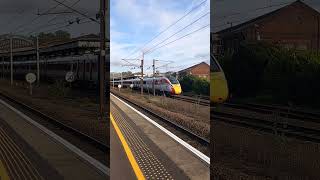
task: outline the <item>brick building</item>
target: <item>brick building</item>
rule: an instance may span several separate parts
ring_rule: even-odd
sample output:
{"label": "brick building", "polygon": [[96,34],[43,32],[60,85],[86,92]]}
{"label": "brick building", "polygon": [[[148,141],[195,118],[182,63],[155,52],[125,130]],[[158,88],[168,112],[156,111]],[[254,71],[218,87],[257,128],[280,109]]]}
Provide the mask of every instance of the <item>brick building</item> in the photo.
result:
{"label": "brick building", "polygon": [[204,78],[208,80],[210,79],[210,67],[207,63],[203,62],[200,63],[178,72],[179,76],[182,77],[187,75],[191,75],[196,76],[202,78]]}
{"label": "brick building", "polygon": [[237,49],[241,41],[263,41],[275,44],[283,45],[284,47],[302,50],[310,50],[319,51],[319,23],[320,13],[306,4],[298,0],[286,6],[243,23],[220,31],[215,33],[211,34],[213,53],[216,55],[220,55],[227,51],[233,51]]}

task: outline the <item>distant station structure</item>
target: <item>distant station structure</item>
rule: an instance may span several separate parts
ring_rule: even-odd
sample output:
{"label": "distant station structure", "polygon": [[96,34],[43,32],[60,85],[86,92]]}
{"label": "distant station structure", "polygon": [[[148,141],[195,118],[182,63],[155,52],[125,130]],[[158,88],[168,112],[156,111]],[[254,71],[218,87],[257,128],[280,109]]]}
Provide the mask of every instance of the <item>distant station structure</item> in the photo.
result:
{"label": "distant station structure", "polygon": [[[52,57],[62,56],[79,55],[90,52],[96,52],[99,47],[99,36],[92,34],[86,35],[75,38],[69,40],[52,42],[43,43],[43,45],[40,44],[39,50],[40,52],[40,59]],[[35,44],[33,41],[22,36],[12,36],[6,35],[8,36],[3,36],[0,40],[0,57],[5,57],[6,59],[9,55],[10,47],[10,37],[13,41],[13,52],[14,60],[21,61],[34,59],[36,49]]]}
{"label": "distant station structure", "polygon": [[[74,72],[77,81],[91,81],[96,82],[98,79],[98,69],[99,65],[98,62],[100,43],[99,35],[89,34],[67,40],[41,43],[38,49],[39,55],[40,73],[41,79],[52,80],[64,79],[67,72]],[[37,50],[35,41],[21,36],[2,35],[0,41],[0,77],[9,77],[11,72],[11,57],[12,59],[14,79],[23,79],[27,73],[37,73]],[[106,49],[109,49],[109,39],[107,45]]]}
{"label": "distant station structure", "polygon": [[246,41],[250,42],[257,41],[263,41],[283,46],[288,48],[292,48],[300,50],[310,50],[319,51],[319,47],[320,43],[319,38],[320,27],[319,23],[320,13],[316,10],[300,0],[298,0],[290,4],[268,13],[237,25],[215,32],[211,34],[213,53],[218,56],[223,54],[228,51],[232,52],[236,50],[241,42]]}

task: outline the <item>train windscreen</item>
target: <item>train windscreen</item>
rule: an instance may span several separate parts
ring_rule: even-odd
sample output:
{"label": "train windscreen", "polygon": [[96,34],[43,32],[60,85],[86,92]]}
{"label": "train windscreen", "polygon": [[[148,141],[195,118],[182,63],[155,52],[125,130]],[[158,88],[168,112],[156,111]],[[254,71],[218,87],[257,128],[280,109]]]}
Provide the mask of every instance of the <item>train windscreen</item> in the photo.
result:
{"label": "train windscreen", "polygon": [[221,71],[217,61],[216,60],[212,55],[210,61],[211,72],[220,72]]}
{"label": "train windscreen", "polygon": [[175,77],[171,76],[169,77],[168,78],[172,85],[173,84],[179,84],[179,82]]}

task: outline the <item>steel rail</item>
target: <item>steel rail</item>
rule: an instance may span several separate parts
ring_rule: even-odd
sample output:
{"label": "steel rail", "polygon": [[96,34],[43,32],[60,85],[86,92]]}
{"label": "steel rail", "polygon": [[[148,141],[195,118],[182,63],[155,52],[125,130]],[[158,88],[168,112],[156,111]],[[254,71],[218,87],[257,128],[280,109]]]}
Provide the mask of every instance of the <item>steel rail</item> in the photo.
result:
{"label": "steel rail", "polygon": [[176,95],[172,95],[174,96],[170,96],[174,99],[180,100],[183,101],[192,103],[206,106],[210,106],[210,101],[203,98],[198,98],[186,96]]}
{"label": "steel rail", "polygon": [[320,143],[320,130],[315,128],[313,129],[311,128],[294,125],[289,122],[274,121],[261,118],[244,116],[245,115],[237,115],[229,113],[221,112],[219,112],[215,110],[211,110],[211,120],[216,121],[220,121],[238,126],[257,130],[263,132],[274,134],[280,134],[289,137],[291,137],[302,140]]}
{"label": "steel rail", "polygon": [[280,115],[279,116],[293,119],[302,120],[306,122],[316,122],[316,123],[320,122],[320,113],[311,112],[295,109],[288,107],[283,107],[268,105],[257,104],[249,103],[242,103],[244,104],[238,103],[224,103],[223,105],[227,107],[238,109],[248,110],[260,113],[269,114],[277,113]]}

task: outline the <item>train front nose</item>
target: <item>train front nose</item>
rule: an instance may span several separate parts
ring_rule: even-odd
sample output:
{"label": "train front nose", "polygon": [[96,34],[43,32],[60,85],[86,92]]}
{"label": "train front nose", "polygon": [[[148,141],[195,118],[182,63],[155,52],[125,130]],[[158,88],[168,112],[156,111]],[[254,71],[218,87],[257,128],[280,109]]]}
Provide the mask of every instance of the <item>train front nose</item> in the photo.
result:
{"label": "train front nose", "polygon": [[211,73],[210,91],[210,99],[215,103],[222,103],[226,101],[228,97],[228,87],[227,82],[223,73]]}
{"label": "train front nose", "polygon": [[172,85],[172,90],[175,91],[171,93],[178,95],[181,94],[182,90],[180,84],[176,84]]}

